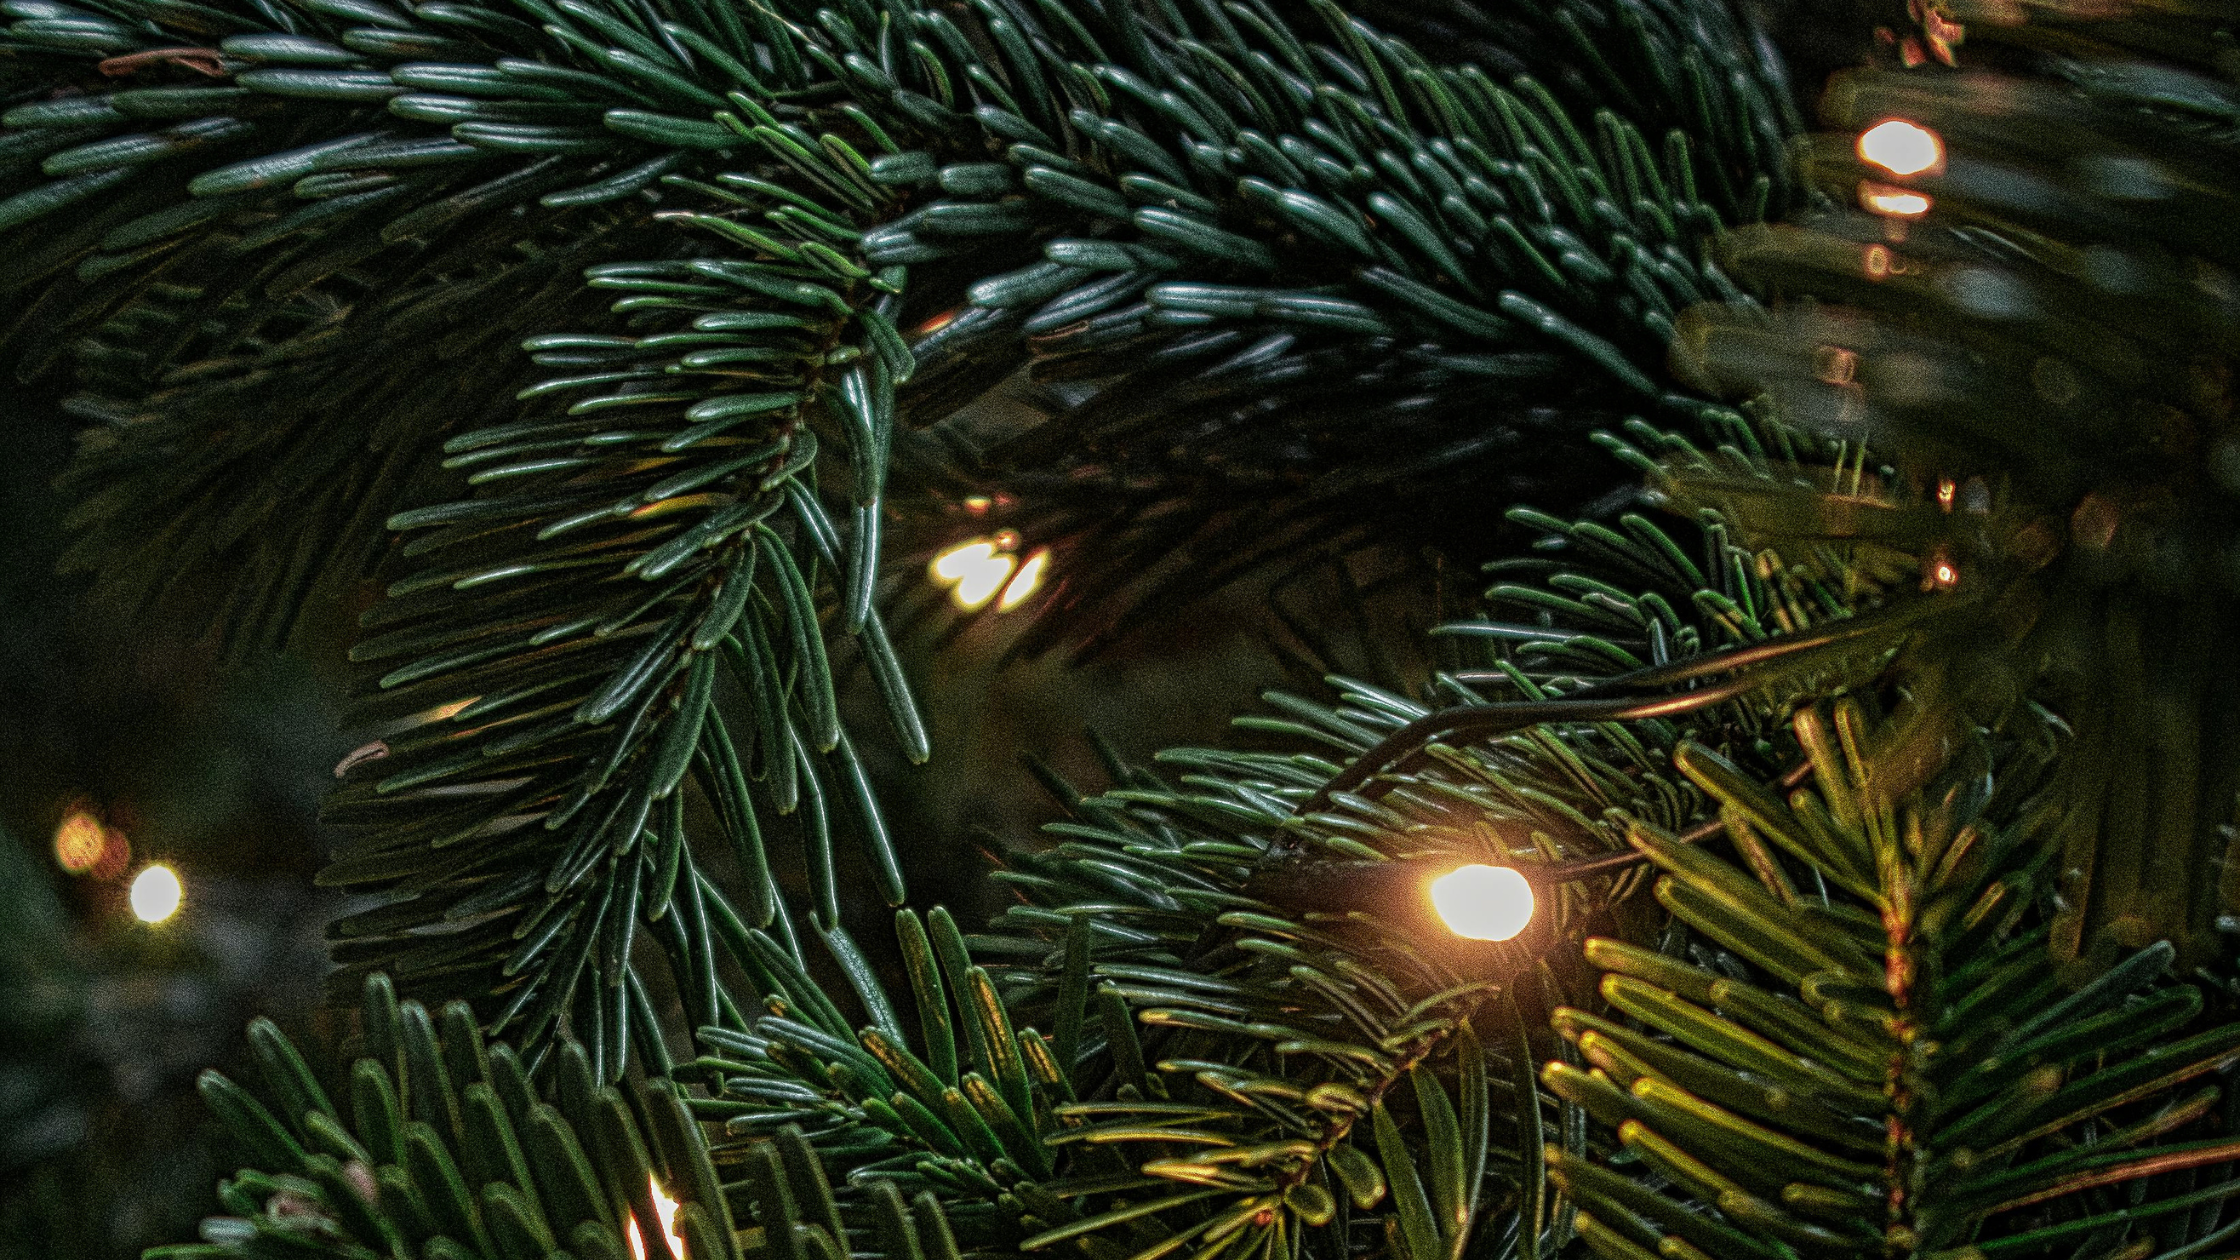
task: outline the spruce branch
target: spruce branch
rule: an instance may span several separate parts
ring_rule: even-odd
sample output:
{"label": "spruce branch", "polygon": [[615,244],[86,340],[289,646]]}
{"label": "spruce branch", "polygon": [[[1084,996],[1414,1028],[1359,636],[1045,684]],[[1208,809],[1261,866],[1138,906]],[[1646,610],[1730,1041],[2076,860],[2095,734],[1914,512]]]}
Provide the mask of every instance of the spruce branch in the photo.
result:
{"label": "spruce branch", "polygon": [[[1965,684],[1955,722],[1995,723],[2031,704],[2057,711],[2078,735],[2065,769],[2064,912],[2051,939],[2055,957],[2100,967],[2165,937],[2191,966],[2221,951],[2213,920],[2234,907],[2231,889],[2199,874],[2232,857],[2223,823],[2240,775],[2229,732],[2230,686],[2218,647],[2238,626],[2229,553],[2236,517],[2229,476],[2235,251],[2229,232],[2232,88],[2211,70],[2220,43],[2196,16],[2162,15],[2145,24],[2031,9],[2031,21],[1972,24],[1996,69],[1955,75],[1862,71],[1837,78],[1824,105],[1831,133],[1800,148],[1800,176],[1847,202],[1863,187],[1902,187],[1927,207],[1894,239],[1879,216],[1840,209],[1730,236],[1720,256],[1767,294],[1814,294],[1817,303],[1773,302],[1771,318],[1704,308],[1686,318],[1675,356],[1687,377],[1713,392],[1756,396],[1796,426],[1874,447],[1898,472],[1864,501],[1835,487],[1801,488],[1696,479],[1691,501],[1722,505],[1754,544],[1791,548],[1852,538],[1908,550],[1951,596],[1919,641],[1922,662]],[[1938,160],[1902,178],[1859,157],[1857,135],[1893,117],[1935,133]]]}
{"label": "spruce branch", "polygon": [[[1976,732],[1921,781],[1916,710],[1948,702],[1925,687],[1881,717],[1869,695],[1798,710],[1793,733],[1810,777],[1787,797],[1701,743],[1682,744],[1675,764],[1719,805],[1737,853],[1754,855],[1749,868],[1638,821],[1628,835],[1661,872],[1655,894],[1686,929],[1658,951],[1604,939],[1587,943],[1610,1011],[1560,1010],[1554,1022],[1586,1062],[1549,1064],[1546,1083],[1614,1131],[1633,1171],[1563,1156],[1551,1170],[1582,1211],[1577,1226],[1597,1255],[1621,1260],[1648,1254],[2014,1256],[2093,1254],[2184,1255],[2217,1226],[2219,1202],[2240,1184],[2216,1181],[2185,1194],[2149,1177],[2227,1160],[2231,1147],[2203,1099],[2173,1092],[2234,1060],[2240,1035],[2228,1021],[2203,1022],[2200,992],[2164,980],[2176,951],[2159,942],[2060,1000],[2043,958],[2061,835],[2055,772],[2066,741],[2043,723]],[[2140,1193],[2113,1200],[2103,1188],[2127,1184]]]}

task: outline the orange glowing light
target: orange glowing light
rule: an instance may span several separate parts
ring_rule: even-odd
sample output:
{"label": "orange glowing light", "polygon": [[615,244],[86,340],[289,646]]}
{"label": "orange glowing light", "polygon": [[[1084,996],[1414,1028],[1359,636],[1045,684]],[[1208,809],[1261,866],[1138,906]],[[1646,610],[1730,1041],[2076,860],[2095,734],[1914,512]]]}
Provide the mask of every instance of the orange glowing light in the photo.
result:
{"label": "orange glowing light", "polygon": [[1945,158],[1944,146],[1938,133],[1905,119],[1893,118],[1880,123],[1861,134],[1856,144],[1860,160],[1900,177],[1937,173],[1943,169]]}
{"label": "orange glowing light", "polygon": [[105,825],[88,809],[72,808],[57,826],[53,839],[53,851],[58,865],[71,874],[112,881],[122,875],[131,862],[131,845],[121,831]]}
{"label": "orange glowing light", "polygon": [[1956,568],[1950,563],[1946,561],[1937,561],[1932,570],[1932,575],[1935,585],[1941,588],[1950,588],[1956,584],[1958,576]]}
{"label": "orange glowing light", "polygon": [[[669,1253],[678,1260],[685,1260],[686,1252],[684,1242],[674,1228],[674,1218],[679,1204],[665,1193],[658,1182],[649,1175],[649,1185],[663,1237]],[[626,1217],[626,1239],[634,1260],[647,1260],[646,1246],[635,1217]]]}
{"label": "orange glowing light", "polygon": [[1956,482],[1950,478],[1943,478],[1938,485],[1936,495],[1940,507],[1948,513],[1952,510],[1956,495]]}
{"label": "orange glowing light", "polygon": [[71,874],[80,875],[89,873],[99,864],[107,848],[106,830],[99,821],[87,812],[81,810],[68,813],[56,828],[53,840],[54,854],[59,865]]}
{"label": "orange glowing light", "polygon": [[970,514],[977,515],[984,515],[991,505],[992,501],[989,496],[981,495],[973,495],[963,500],[963,505]]}
{"label": "orange glowing light", "polygon": [[1017,572],[1003,589],[996,606],[999,613],[1009,611],[1033,595],[1041,583],[1048,566],[1049,554],[1047,547],[1034,552],[1022,563]]}
{"label": "orange glowing light", "polygon": [[1884,185],[1863,182],[1860,188],[1860,199],[1865,208],[1877,214],[1892,218],[1903,219],[1916,218],[1926,213],[1933,205],[1932,199],[1924,194]]}
{"label": "orange glowing light", "polygon": [[1865,252],[1863,262],[1864,271],[1871,278],[1879,280],[1885,278],[1892,273],[1892,261],[1890,252],[1885,246],[1877,244],[1869,247]]}

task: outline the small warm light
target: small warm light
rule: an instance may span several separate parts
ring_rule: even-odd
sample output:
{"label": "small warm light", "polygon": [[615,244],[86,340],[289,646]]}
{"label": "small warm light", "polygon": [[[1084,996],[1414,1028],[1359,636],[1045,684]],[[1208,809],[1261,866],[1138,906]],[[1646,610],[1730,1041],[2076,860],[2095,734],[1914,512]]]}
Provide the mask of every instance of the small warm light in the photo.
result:
{"label": "small warm light", "polygon": [[99,865],[108,847],[108,833],[98,819],[83,810],[73,810],[57,825],[53,840],[53,850],[58,864],[66,871],[74,875],[89,874]]}
{"label": "small warm light", "polygon": [[1957,487],[1955,481],[1951,478],[1944,478],[1939,481],[1936,493],[1936,498],[1942,510],[1949,513],[1952,509],[1955,501]]}
{"label": "small warm light", "polygon": [[1957,569],[1948,561],[1937,561],[1932,568],[1932,577],[1936,586],[1948,589],[1956,584],[1958,576]]}
{"label": "small warm light", "polygon": [[990,539],[982,538],[959,544],[939,554],[928,568],[935,583],[952,586],[952,599],[963,611],[975,611],[1006,591],[1001,609],[1007,609],[1030,596],[1039,584],[1044,566],[1031,557],[1026,568],[1021,570],[1017,557],[1009,553],[1020,544],[1017,534],[1006,530]]}
{"label": "small warm light", "polygon": [[1020,566],[1017,573],[1003,589],[996,606],[999,613],[1009,611],[1032,596],[1039,587],[1048,566],[1049,553],[1046,547],[1031,554]]}
{"label": "small warm light", "polygon": [[1879,244],[1868,247],[1864,254],[1863,267],[1866,275],[1873,279],[1880,280],[1889,276],[1893,271],[1891,255],[1887,247]]}
{"label": "small warm light", "polygon": [[1016,564],[1015,558],[1007,554],[991,553],[977,561],[957,582],[952,591],[952,599],[961,610],[974,611],[988,603],[1004,587]]}
{"label": "small warm light", "polygon": [[1901,178],[1940,171],[1944,162],[1944,146],[1937,133],[1905,119],[1893,118],[1880,123],[1860,135],[1856,149],[1861,160]]}
{"label": "small warm light", "polygon": [[1910,219],[1926,214],[1933,204],[1932,199],[1923,194],[1885,185],[1863,183],[1860,188],[1861,202],[1869,211],[1892,218]]}
{"label": "small warm light", "polygon": [[183,887],[177,874],[166,865],[154,864],[143,869],[134,879],[129,890],[129,900],[135,915],[144,922],[152,924],[164,922],[178,912],[183,900]]}
{"label": "small warm light", "polygon": [[1429,890],[1433,907],[1450,931],[1458,936],[1478,940],[1503,941],[1517,937],[1530,923],[1536,906],[1530,883],[1514,868],[1474,864],[1463,866],[1431,882]]}
{"label": "small warm light", "polygon": [[963,500],[963,505],[968,512],[974,515],[984,515],[991,505],[992,501],[989,496],[981,495],[973,495]]}
{"label": "small warm light", "polygon": [[[670,1254],[680,1260],[685,1260],[684,1240],[675,1232],[674,1217],[679,1204],[664,1192],[658,1182],[649,1175],[649,1186],[664,1239]],[[626,1217],[626,1238],[634,1260],[647,1260],[646,1247],[635,1217]]]}
{"label": "small warm light", "polygon": [[935,580],[944,584],[958,582],[994,557],[996,549],[993,543],[983,539],[960,544],[939,554],[930,565],[930,573]]}

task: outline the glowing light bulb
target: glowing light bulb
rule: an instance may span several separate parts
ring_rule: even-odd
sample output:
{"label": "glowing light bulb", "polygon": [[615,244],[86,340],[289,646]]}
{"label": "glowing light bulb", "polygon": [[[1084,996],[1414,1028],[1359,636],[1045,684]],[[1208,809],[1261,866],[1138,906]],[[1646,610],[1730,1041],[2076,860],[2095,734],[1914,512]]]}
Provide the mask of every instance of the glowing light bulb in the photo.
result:
{"label": "glowing light bulb", "polygon": [[164,864],[154,864],[143,869],[134,879],[129,891],[129,900],[136,917],[150,924],[160,923],[172,917],[179,909],[183,900],[183,886],[177,874]]}
{"label": "glowing light bulb", "polygon": [[929,572],[935,581],[946,584],[960,581],[982,564],[995,555],[995,543],[985,539],[976,539],[953,547],[939,554],[929,566]]}
{"label": "glowing light bulb", "polygon": [[1897,176],[1905,177],[1940,171],[1944,163],[1944,146],[1937,133],[1905,119],[1893,118],[1884,121],[1862,133],[1856,146],[1861,160]]}
{"label": "glowing light bulb", "polygon": [[1513,939],[1530,924],[1536,906],[1531,884],[1515,869],[1479,864],[1464,865],[1434,880],[1428,887],[1434,910],[1453,934],[1470,939],[1497,941]]}
{"label": "glowing light bulb", "polygon": [[961,610],[974,611],[988,603],[1004,586],[1017,562],[1013,556],[997,553],[992,553],[978,561],[958,580],[952,592],[952,599]]}
{"label": "glowing light bulb", "polygon": [[1923,194],[1886,185],[1863,183],[1860,187],[1860,199],[1866,209],[1889,218],[1909,219],[1924,215],[1933,205],[1932,199]]}
{"label": "glowing light bulb", "polygon": [[1032,596],[1038,588],[1048,567],[1049,553],[1047,547],[1033,552],[1020,566],[1017,573],[1003,589],[996,606],[998,612],[1008,611]]}
{"label": "glowing light bulb", "polygon": [[[680,1260],[685,1260],[686,1252],[684,1242],[675,1229],[673,1221],[679,1204],[664,1192],[658,1182],[649,1175],[649,1186],[664,1241],[670,1255]],[[626,1239],[634,1260],[647,1260],[646,1246],[635,1217],[630,1215],[626,1220]]]}

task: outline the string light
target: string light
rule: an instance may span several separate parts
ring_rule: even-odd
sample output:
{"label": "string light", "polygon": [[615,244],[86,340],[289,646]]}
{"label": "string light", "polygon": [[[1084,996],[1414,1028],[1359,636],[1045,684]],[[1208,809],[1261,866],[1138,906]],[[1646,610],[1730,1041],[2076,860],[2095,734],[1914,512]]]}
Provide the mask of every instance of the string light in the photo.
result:
{"label": "string light", "polygon": [[143,869],[134,879],[129,889],[129,900],[134,913],[143,922],[155,924],[164,922],[177,913],[183,901],[183,887],[179,877],[170,867],[160,864],[153,864]]}
{"label": "string light", "polygon": [[1860,187],[1860,199],[1865,208],[1877,214],[1896,219],[1910,219],[1926,214],[1933,205],[1932,199],[1925,194],[1881,184],[1862,183]]}
{"label": "string light", "polygon": [[1458,936],[1476,940],[1503,941],[1516,937],[1531,923],[1536,903],[1530,883],[1516,869],[1479,864],[1464,865],[1432,881],[1428,889],[1433,908],[1449,930]]}
{"label": "string light", "polygon": [[1004,529],[990,537],[972,539],[952,546],[938,554],[929,565],[929,575],[936,584],[950,587],[952,600],[961,611],[975,611],[995,600],[997,612],[1008,612],[1034,595],[1047,575],[1050,560],[1048,548],[1038,548],[1022,562],[1015,553],[1022,541],[1016,532]]}
{"label": "string light", "polygon": [[97,819],[85,811],[71,811],[57,826],[53,840],[53,847],[57,863],[70,874],[87,874],[98,864],[107,846],[103,827]]}
{"label": "string light", "polygon": [[1937,133],[1905,119],[1893,118],[1880,123],[1861,134],[1856,144],[1860,160],[1900,177],[1937,173],[1943,169],[1945,158],[1943,142]]}
{"label": "string light", "polygon": [[1002,591],[996,606],[998,612],[1007,612],[1032,596],[1039,587],[1048,566],[1049,554],[1047,547],[1030,554]]}
{"label": "string light", "polygon": [[[678,1206],[677,1201],[669,1197],[654,1178],[649,1175],[648,1182],[663,1238],[669,1253],[679,1260],[686,1260],[685,1243],[675,1230],[674,1219]],[[635,1215],[626,1218],[626,1239],[634,1260],[647,1260],[646,1246]]]}

